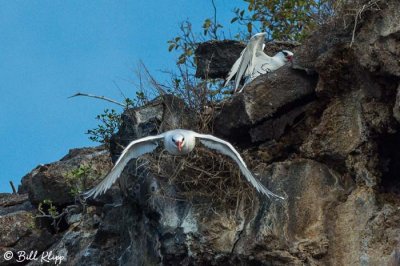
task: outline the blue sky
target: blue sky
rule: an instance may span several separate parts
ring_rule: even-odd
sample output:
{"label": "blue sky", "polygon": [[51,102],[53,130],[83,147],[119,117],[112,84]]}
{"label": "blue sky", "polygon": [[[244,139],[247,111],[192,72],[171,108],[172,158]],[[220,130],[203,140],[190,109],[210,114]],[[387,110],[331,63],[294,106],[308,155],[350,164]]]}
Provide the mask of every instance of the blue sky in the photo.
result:
{"label": "blue sky", "polygon": [[[70,99],[68,97],[79,91],[102,95],[121,100],[120,88],[127,97],[133,97],[136,91],[134,70],[141,59],[153,75],[160,80],[167,78],[160,70],[173,70],[176,55],[167,51],[167,41],[179,33],[179,23],[187,19],[193,23],[194,31],[200,32],[202,20],[213,15],[211,0],[141,0],[119,1],[104,0],[90,1],[63,1],[47,0],[30,1],[4,0],[0,2],[0,144],[0,192],[10,192],[9,180],[19,184],[22,177],[38,165],[56,161],[66,154],[72,148],[98,145],[89,140],[86,131],[96,127],[97,123],[94,117],[105,109],[118,107],[106,102],[83,97]],[[241,0],[216,0],[218,20],[226,27],[224,32],[236,32],[238,26],[228,23],[234,15],[232,11],[235,6],[245,6]]]}

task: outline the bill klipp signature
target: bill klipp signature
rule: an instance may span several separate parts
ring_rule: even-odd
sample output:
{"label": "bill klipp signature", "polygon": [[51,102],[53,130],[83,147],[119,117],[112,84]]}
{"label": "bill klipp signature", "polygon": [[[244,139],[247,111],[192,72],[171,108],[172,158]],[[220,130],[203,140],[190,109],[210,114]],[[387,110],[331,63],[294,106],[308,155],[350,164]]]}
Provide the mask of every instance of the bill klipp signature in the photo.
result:
{"label": "bill klipp signature", "polygon": [[52,251],[45,251],[41,253],[37,251],[32,251],[28,252],[24,251],[18,251],[14,252],[8,251],[4,253],[4,259],[6,260],[10,260],[14,258],[16,262],[22,262],[37,261],[43,263],[52,263],[52,262],[56,265],[61,264],[62,261],[66,260],[64,256],[56,254]]}

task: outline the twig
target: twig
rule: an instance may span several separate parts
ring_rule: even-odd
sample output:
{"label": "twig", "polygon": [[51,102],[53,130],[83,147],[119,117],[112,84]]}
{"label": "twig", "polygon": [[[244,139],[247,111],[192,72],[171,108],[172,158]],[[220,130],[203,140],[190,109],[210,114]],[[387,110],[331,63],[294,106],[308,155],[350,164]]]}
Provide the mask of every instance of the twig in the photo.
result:
{"label": "twig", "polygon": [[11,187],[13,192],[13,194],[18,194],[14,185],[12,181],[9,181]]}
{"label": "twig", "polygon": [[34,216],[37,218],[50,218],[54,220],[56,220],[62,217],[68,213],[68,212],[63,211],[63,212],[55,216],[49,214],[45,214],[44,211],[40,210],[39,211],[43,214]]}
{"label": "twig", "polygon": [[163,90],[161,86],[154,78],[150,73],[149,71],[143,62],[144,61],[140,61],[139,64],[143,69],[145,73],[146,74],[150,84],[158,91],[159,95],[166,95],[167,93]]}
{"label": "twig", "polygon": [[361,16],[364,11],[372,8],[374,5],[377,6],[377,10],[381,10],[380,9],[377,3],[381,0],[370,0],[368,3],[363,5],[356,13],[355,17],[354,26],[352,32],[352,38],[350,43],[350,47],[352,47],[353,44],[355,39],[355,34],[358,22],[358,19],[361,19]]}
{"label": "twig", "polygon": [[83,96],[99,99],[114,103],[115,104],[119,105],[125,108],[126,107],[127,107],[126,105],[119,102],[115,100],[108,98],[104,96],[99,96],[85,93],[81,93],[79,92],[67,98],[77,97],[78,96]]}
{"label": "twig", "polygon": [[217,36],[217,28],[218,30],[217,23],[217,10],[214,0],[211,0],[214,11],[214,27],[213,32],[215,40],[216,39],[218,39]]}
{"label": "twig", "polygon": [[[118,84],[114,81],[113,82],[114,86],[118,89],[123,98],[124,98],[125,102],[128,103],[128,97],[126,97],[126,96],[121,89]],[[126,107],[127,108],[129,104],[126,104],[125,108]]]}

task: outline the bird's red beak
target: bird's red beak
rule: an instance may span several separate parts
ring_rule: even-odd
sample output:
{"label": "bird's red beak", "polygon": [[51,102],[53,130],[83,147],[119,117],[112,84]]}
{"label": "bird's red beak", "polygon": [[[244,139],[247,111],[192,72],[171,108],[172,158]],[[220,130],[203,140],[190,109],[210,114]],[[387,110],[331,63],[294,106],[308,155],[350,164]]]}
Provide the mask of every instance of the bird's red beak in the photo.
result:
{"label": "bird's red beak", "polygon": [[289,62],[292,62],[293,58],[293,56],[289,56],[285,57],[287,58]]}
{"label": "bird's red beak", "polygon": [[177,146],[179,151],[182,151],[183,141],[177,141]]}

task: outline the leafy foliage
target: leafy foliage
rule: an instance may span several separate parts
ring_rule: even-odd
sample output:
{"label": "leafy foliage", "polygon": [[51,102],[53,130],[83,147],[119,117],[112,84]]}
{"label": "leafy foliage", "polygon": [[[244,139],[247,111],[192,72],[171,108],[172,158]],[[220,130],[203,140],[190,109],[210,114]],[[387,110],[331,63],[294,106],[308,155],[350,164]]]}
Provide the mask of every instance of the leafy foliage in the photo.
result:
{"label": "leafy foliage", "polygon": [[238,8],[234,9],[235,17],[231,20],[231,24],[237,22],[242,25],[246,26],[248,34],[252,35],[255,28],[259,32],[267,32],[269,39],[292,40],[300,40],[313,30],[320,24],[333,14],[333,0],[243,0],[248,3],[247,10]]}
{"label": "leafy foliage", "polygon": [[[96,118],[99,122],[96,128],[87,130],[86,134],[90,135],[89,138],[90,140],[104,144],[108,146],[110,142],[112,135],[114,135],[120,126],[122,122],[121,114],[116,111],[117,110],[111,109],[105,109],[103,113],[96,116]],[[136,92],[136,98],[130,99],[132,98],[125,98],[124,103],[119,105],[123,105],[125,109],[142,106],[148,103],[148,98],[142,89]]]}
{"label": "leafy foliage", "polygon": [[168,49],[170,52],[174,50],[180,53],[178,57],[177,64],[182,65],[188,63],[192,67],[196,66],[195,65],[194,61],[189,59],[192,59],[195,50],[197,46],[197,42],[198,36],[195,36],[192,30],[192,25],[189,21],[185,21],[180,25],[180,29],[181,33],[180,36],[175,37],[167,42],[169,45]]}
{"label": "leafy foliage", "polygon": [[98,177],[97,176],[92,168],[93,167],[89,164],[81,164],[79,167],[73,170],[67,174],[66,178],[67,182],[72,186],[70,193],[74,196],[78,196],[84,191],[87,189],[89,180],[94,180]]}
{"label": "leafy foliage", "polygon": [[203,42],[207,40],[215,40],[220,38],[218,31],[223,26],[218,23],[216,19],[208,18],[204,20],[202,27],[202,33],[194,34],[191,23],[187,21],[181,24],[181,35],[176,37],[169,41],[169,51],[177,50],[179,54],[177,62],[177,72],[170,72],[171,81],[163,85],[165,91],[174,95],[182,99],[192,111],[197,112],[197,117],[200,121],[199,130],[205,129],[210,121],[211,114],[204,115],[205,109],[209,109],[218,101],[226,97],[225,93],[227,89],[223,87],[222,80],[217,80],[207,79],[203,80],[196,78],[195,73],[196,61],[195,63],[194,52],[199,42]]}
{"label": "leafy foliage", "polygon": [[38,208],[39,212],[44,213],[42,214],[48,213],[54,220],[59,214],[59,212],[58,212],[56,207],[53,204],[51,200],[47,199],[46,199],[39,203]]}
{"label": "leafy foliage", "polygon": [[136,97],[132,99],[128,98],[125,99],[125,103],[126,103],[125,109],[137,107],[143,106],[149,102],[148,96],[145,94],[144,89],[145,88],[141,88],[140,90],[135,92],[135,95]]}
{"label": "leafy foliage", "polygon": [[214,10],[214,14],[213,18],[207,18],[204,20],[202,25],[203,33],[202,35],[194,34],[192,30],[192,24],[188,21],[183,22],[180,27],[181,32],[180,36],[175,37],[167,42],[169,45],[168,49],[170,52],[174,50],[180,51],[180,54],[178,58],[177,63],[179,65],[187,63],[189,61],[190,65],[194,68],[195,63],[192,59],[196,48],[199,41],[214,40],[220,39],[219,29],[224,28],[221,24],[217,22],[215,2],[211,0]]}
{"label": "leafy foliage", "polygon": [[224,27],[215,20],[216,19],[212,20],[211,18],[206,18],[204,21],[202,26],[203,30],[203,34],[204,36],[208,36],[212,39],[219,39],[218,33],[218,29],[223,28]]}
{"label": "leafy foliage", "polygon": [[96,116],[96,119],[100,122],[96,129],[90,129],[85,133],[89,135],[89,139],[93,141],[98,142],[109,145],[112,136],[118,129],[122,122],[121,115],[113,109],[105,109],[103,113]]}
{"label": "leafy foliage", "polygon": [[[64,208],[60,214],[59,210],[57,208],[50,199],[46,199],[41,202],[40,202],[38,206],[38,210],[39,214],[34,216],[37,219],[49,219],[51,222],[51,226],[53,226],[49,229],[53,229],[56,234],[61,228],[60,229],[60,224],[63,219],[64,215],[66,215],[69,207]],[[29,225],[32,229],[36,227],[35,224]]]}

